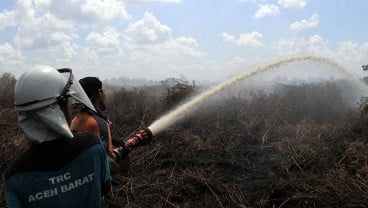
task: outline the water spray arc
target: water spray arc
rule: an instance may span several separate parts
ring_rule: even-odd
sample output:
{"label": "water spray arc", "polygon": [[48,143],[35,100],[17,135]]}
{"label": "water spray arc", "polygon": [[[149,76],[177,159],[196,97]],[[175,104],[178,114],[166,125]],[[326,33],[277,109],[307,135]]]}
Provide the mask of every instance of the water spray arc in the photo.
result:
{"label": "water spray arc", "polygon": [[313,61],[322,63],[327,64],[340,72],[352,80],[360,86],[366,92],[368,92],[368,86],[366,85],[360,80],[346,70],[340,65],[336,62],[323,57],[313,56],[296,56],[277,60],[269,64],[264,65],[254,68],[251,70],[238,75],[202,93],[195,97],[191,100],[178,107],[174,110],[154,121],[148,128],[152,131],[153,135],[157,135],[187,115],[187,113],[197,108],[203,103],[210,97],[242,80],[246,79],[259,73],[262,72],[268,71],[286,64],[299,61]]}

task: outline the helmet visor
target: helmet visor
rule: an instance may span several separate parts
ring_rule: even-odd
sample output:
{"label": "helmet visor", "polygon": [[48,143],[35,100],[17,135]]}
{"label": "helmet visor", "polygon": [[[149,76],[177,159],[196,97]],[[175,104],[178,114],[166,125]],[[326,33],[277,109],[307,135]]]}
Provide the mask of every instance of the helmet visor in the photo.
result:
{"label": "helmet visor", "polygon": [[96,112],[96,110],[85,92],[81,86],[78,81],[75,81],[71,69],[59,69],[59,71],[64,77],[67,81],[67,84],[64,90],[63,94],[72,97],[72,105],[77,105],[82,104],[89,108],[90,109]]}

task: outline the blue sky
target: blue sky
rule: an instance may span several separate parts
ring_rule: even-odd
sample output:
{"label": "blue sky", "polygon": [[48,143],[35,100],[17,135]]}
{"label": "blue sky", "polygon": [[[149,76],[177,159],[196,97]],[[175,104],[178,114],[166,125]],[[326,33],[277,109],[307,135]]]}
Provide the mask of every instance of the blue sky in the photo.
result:
{"label": "blue sky", "polygon": [[368,31],[364,23],[368,16],[368,1],[362,0],[225,0],[72,0],[59,1],[53,0],[2,0],[0,7],[0,72],[11,72],[17,76],[34,65],[45,64],[57,67],[71,67],[77,76],[98,76],[102,78],[126,77],[159,80],[170,77],[178,77],[182,75],[190,79],[201,80],[220,80],[255,66],[284,57],[299,55],[314,55],[326,57],[339,63],[352,73],[363,76],[361,65],[368,64]]}

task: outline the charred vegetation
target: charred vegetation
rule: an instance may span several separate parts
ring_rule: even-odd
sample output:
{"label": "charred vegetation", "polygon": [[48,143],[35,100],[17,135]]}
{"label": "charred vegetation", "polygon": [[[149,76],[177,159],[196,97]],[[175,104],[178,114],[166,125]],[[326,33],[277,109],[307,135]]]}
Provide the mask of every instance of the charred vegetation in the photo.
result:
{"label": "charred vegetation", "polygon": [[[301,207],[368,207],[368,175],[367,114],[366,101],[362,99],[359,106],[352,104],[350,91],[343,81],[277,85],[272,92],[244,89],[232,96],[220,97],[197,110],[188,118],[156,136],[150,144],[137,149],[130,155],[131,164],[129,174],[116,176],[122,182],[113,189],[115,195],[123,196],[124,200],[107,199],[105,207]],[[171,108],[196,93],[197,86],[181,79],[168,83],[168,79],[159,86],[109,89],[109,109],[107,113],[111,121],[114,138],[125,137],[140,125],[148,125]],[[1,88],[0,110],[1,144],[0,168],[1,174],[26,146],[26,141],[17,124],[16,114],[10,101],[13,88],[9,87],[5,90]],[[0,194],[0,206],[5,207],[4,193]]]}

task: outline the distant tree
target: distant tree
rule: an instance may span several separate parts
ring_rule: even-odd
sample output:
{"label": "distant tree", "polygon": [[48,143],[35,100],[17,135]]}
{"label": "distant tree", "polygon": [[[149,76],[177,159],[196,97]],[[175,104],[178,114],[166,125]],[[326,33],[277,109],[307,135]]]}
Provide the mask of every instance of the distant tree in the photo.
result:
{"label": "distant tree", "polygon": [[13,107],[14,93],[14,89],[16,81],[15,77],[11,74],[6,72],[0,74],[0,107],[5,108],[11,108]]}
{"label": "distant tree", "polygon": [[167,90],[167,94],[164,101],[165,107],[171,107],[177,104],[189,96],[193,93],[196,86],[194,81],[193,80],[191,84],[185,77],[181,76],[180,78],[168,78],[160,82]]}
{"label": "distant tree", "polygon": [[[363,72],[364,71],[368,71],[368,65],[362,65]],[[368,76],[365,76],[363,79],[366,84],[368,84]]]}

